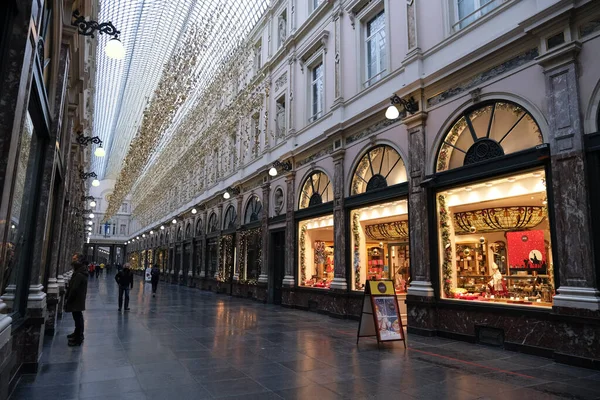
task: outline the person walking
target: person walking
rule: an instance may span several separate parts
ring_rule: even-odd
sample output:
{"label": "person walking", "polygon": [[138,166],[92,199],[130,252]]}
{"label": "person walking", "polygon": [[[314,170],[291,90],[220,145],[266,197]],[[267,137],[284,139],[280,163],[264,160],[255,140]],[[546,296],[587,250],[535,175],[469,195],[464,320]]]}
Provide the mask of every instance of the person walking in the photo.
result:
{"label": "person walking", "polygon": [[89,264],[89,277],[94,277],[95,268],[96,268],[93,262]]}
{"label": "person walking", "polygon": [[133,275],[130,269],[130,264],[126,263],[123,268],[123,270],[118,272],[115,277],[116,282],[119,286],[118,311],[121,311],[123,304],[123,295],[125,298],[125,311],[129,311],[129,290],[133,288]]}
{"label": "person walking", "polygon": [[160,276],[160,272],[159,268],[157,264],[154,264],[154,265],[151,271],[151,277],[152,293],[153,297],[155,297]]}
{"label": "person walking", "polygon": [[104,264],[102,262],[100,265],[96,267],[95,272],[95,277],[98,278],[101,273],[103,268],[104,268]]}
{"label": "person walking", "polygon": [[71,264],[74,272],[69,282],[69,285],[65,297],[65,312],[71,312],[75,323],[75,331],[71,334],[66,336],[69,338],[68,346],[80,346],[84,339],[84,327],[83,312],[85,309],[85,304],[87,292],[88,276],[88,268],[83,255],[79,253],[75,253],[72,258]]}

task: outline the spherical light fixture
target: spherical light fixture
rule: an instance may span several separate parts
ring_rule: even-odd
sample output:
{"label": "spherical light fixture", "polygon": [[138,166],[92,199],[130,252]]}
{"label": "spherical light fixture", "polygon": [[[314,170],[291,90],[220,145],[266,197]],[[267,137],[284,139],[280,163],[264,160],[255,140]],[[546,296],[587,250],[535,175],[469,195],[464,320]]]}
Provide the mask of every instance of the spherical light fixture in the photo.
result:
{"label": "spherical light fixture", "polygon": [[102,147],[101,145],[95,150],[94,155],[100,158],[104,157],[105,155],[105,151]]}
{"label": "spherical light fixture", "polygon": [[230,198],[230,195],[228,191],[226,191],[225,193],[224,191],[223,197],[226,201],[227,200]]}
{"label": "spherical light fixture", "polygon": [[93,221],[89,221],[88,224],[89,225],[93,225]]}
{"label": "spherical light fixture", "polygon": [[152,229],[150,232],[150,235],[154,235],[152,234],[154,233]]}
{"label": "spherical light fixture", "polygon": [[144,234],[143,233],[142,238],[145,238],[147,236]]}
{"label": "spherical light fixture", "polygon": [[138,236],[135,238],[138,240],[141,238]]}
{"label": "spherical light fixture", "polygon": [[91,201],[89,204],[90,207],[94,207],[96,206],[96,202],[95,201]]}
{"label": "spherical light fixture", "polygon": [[11,226],[12,229],[16,229],[16,227],[14,224],[12,225]]}
{"label": "spherical light fixture", "polygon": [[93,219],[95,217],[93,213],[91,213],[88,215],[90,216],[88,217]]}
{"label": "spherical light fixture", "polygon": [[177,222],[176,218],[175,220],[174,218],[172,221],[172,224],[176,224]]}
{"label": "spherical light fixture", "polygon": [[90,227],[88,227],[88,230],[91,231],[93,229]]}
{"label": "spherical light fixture", "polygon": [[164,225],[161,225],[160,229],[163,230],[165,229]]}
{"label": "spherical light fixture", "polygon": [[392,120],[393,120],[397,119],[400,115],[399,111],[395,105],[390,105],[387,109],[385,115],[387,119]]}
{"label": "spherical light fixture", "polygon": [[275,167],[271,167],[268,173],[269,175],[273,177],[277,176],[278,173],[276,168]]}
{"label": "spherical light fixture", "polygon": [[196,214],[197,212],[197,211],[194,207],[191,211],[192,214]]}
{"label": "spherical light fixture", "polygon": [[125,58],[125,49],[121,41],[117,37],[113,37],[115,38],[110,39],[106,45],[104,50],[106,55],[110,58],[119,60]]}
{"label": "spherical light fixture", "polygon": [[92,186],[97,187],[101,184],[100,183],[98,179],[94,179],[92,182]]}

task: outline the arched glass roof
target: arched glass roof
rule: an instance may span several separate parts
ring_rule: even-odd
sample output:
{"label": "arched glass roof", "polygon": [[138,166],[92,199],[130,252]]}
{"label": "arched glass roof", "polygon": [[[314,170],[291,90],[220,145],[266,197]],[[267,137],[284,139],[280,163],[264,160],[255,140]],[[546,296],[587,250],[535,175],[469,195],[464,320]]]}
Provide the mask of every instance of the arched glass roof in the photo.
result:
{"label": "arched glass roof", "polygon": [[[104,143],[107,157],[101,158],[94,157],[92,166],[101,178],[117,178],[132,141],[141,125],[144,110],[151,99],[159,81],[165,65],[186,36],[192,34],[204,37],[202,57],[198,60],[195,69],[197,84],[187,102],[182,105],[173,124],[177,123],[210,82],[217,69],[231,52],[249,33],[269,6],[269,0],[181,0],[175,1],[153,0],[100,0],[98,22],[111,21],[121,33],[120,37],[127,53],[123,60],[114,60],[105,56],[104,48],[110,37],[98,35],[96,79],[94,103],[93,136],[99,136]],[[162,136],[159,150],[168,142],[173,129],[167,126]]]}

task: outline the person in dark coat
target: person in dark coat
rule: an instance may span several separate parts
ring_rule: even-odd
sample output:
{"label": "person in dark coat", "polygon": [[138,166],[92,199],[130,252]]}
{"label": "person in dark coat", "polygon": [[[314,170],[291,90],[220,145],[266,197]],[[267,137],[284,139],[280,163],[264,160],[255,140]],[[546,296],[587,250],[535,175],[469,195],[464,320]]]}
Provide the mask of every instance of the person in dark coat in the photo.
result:
{"label": "person in dark coat", "polygon": [[131,272],[129,263],[126,263],[123,268],[123,270],[118,272],[115,277],[116,282],[119,286],[118,311],[121,311],[123,303],[123,294],[125,297],[125,311],[129,311],[129,291],[133,286],[133,273]]}
{"label": "person in dark coat", "polygon": [[160,272],[159,268],[157,264],[155,264],[152,269],[151,272],[151,278],[152,292],[154,298],[156,293],[158,282],[159,282]]}
{"label": "person in dark coat", "polygon": [[75,324],[75,331],[71,334],[67,336],[69,340],[68,346],[80,346],[84,339],[84,325],[83,312],[85,309],[85,304],[87,292],[88,276],[88,267],[83,255],[79,253],[75,253],[72,258],[71,264],[74,272],[69,282],[69,285],[65,297],[65,311],[72,313]]}

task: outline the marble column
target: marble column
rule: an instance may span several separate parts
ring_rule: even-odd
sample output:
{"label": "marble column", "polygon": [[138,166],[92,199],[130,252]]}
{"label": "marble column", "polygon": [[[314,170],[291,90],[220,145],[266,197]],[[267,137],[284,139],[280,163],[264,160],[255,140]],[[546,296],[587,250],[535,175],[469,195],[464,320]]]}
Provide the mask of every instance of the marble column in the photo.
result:
{"label": "marble column", "polygon": [[[222,202],[218,204],[217,208],[218,224],[218,228],[219,232],[222,228],[223,224],[223,216],[224,218],[223,208],[224,204]],[[224,262],[224,257],[221,257],[222,248],[221,243],[221,239],[222,235],[220,235],[217,239],[217,260],[220,260]],[[221,265],[217,265],[217,268],[216,273],[218,273],[224,267]]]}
{"label": "marble column", "polygon": [[346,266],[346,225],[344,215],[344,169],[345,149],[340,149],[333,154],[334,168],[333,186],[334,198],[333,212],[334,224],[334,278],[330,285],[331,289],[343,290],[347,290]]}
{"label": "marble column", "polygon": [[237,233],[235,236],[235,252],[236,256],[234,264],[234,268],[233,281],[239,281],[242,257],[242,253],[245,249],[241,249],[241,239],[240,230],[242,222],[242,218],[243,198],[243,194],[240,193],[236,198],[237,202],[237,208],[235,225]]}
{"label": "marble column", "polygon": [[333,19],[335,31],[335,72],[334,92],[335,96],[332,108],[336,108],[343,103],[342,67],[341,58],[342,54],[341,45],[342,29],[341,22],[343,14],[342,2],[341,0],[336,2],[333,12]]}
{"label": "marble column", "polygon": [[269,258],[270,254],[269,245],[269,234],[268,223],[270,204],[270,183],[266,183],[262,185],[262,213],[261,224],[262,256],[260,274],[258,278],[258,283],[268,283],[269,279],[268,273],[269,269]]}
{"label": "marble column", "polygon": [[294,216],[295,194],[294,185],[295,187],[295,172],[293,171],[286,175],[286,238],[285,269],[285,275],[282,282],[284,287],[293,287],[295,284],[294,272],[295,260],[296,237]]}
{"label": "marble column", "polygon": [[594,260],[589,198],[589,185],[586,178],[582,120],[583,112],[580,107],[578,82],[577,59],[581,46],[577,41],[538,57],[538,62],[543,67],[546,87],[546,100],[549,128],[548,137],[551,153],[552,187],[547,189],[552,190],[555,239],[552,244],[554,248],[554,262],[558,270],[559,283],[554,301],[555,309],[585,309],[600,312],[600,293],[596,287],[595,266]]}
{"label": "marble column", "polygon": [[206,254],[207,245],[206,240],[205,233],[208,228],[208,211],[205,209],[202,215],[203,227],[204,231],[201,236],[201,242],[200,246],[201,246],[200,269],[199,278],[203,278],[207,276]]}
{"label": "marble column", "polygon": [[411,281],[407,294],[411,296],[434,297],[434,291],[431,283],[430,270],[431,272],[430,259],[429,230],[428,210],[429,206],[426,191],[421,185],[425,175],[426,147],[426,141],[425,122],[428,114],[424,112],[419,112],[404,119],[408,134],[409,156],[408,164],[409,172],[409,220],[410,234],[409,241]]}
{"label": "marble column", "polygon": [[195,272],[196,248],[194,240],[195,239],[190,239],[190,244],[189,242],[190,250],[190,259],[187,261],[189,262],[188,269],[188,286],[192,287],[195,286],[194,277],[195,279]]}

